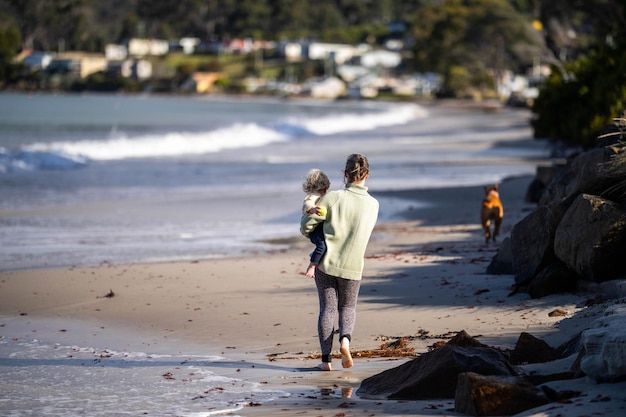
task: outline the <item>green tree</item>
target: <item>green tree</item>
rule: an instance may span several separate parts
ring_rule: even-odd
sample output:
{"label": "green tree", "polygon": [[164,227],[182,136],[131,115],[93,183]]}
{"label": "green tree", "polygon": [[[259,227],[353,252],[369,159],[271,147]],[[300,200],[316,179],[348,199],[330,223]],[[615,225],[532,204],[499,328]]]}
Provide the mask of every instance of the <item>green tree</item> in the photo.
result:
{"label": "green tree", "polygon": [[256,39],[261,39],[271,32],[271,18],[272,10],[267,0],[240,0],[237,7],[229,18],[230,25],[233,29],[233,31],[244,37],[250,37]]}
{"label": "green tree", "polygon": [[277,29],[276,37],[279,41],[282,38],[291,39],[304,38],[310,36],[311,32],[310,27],[312,27],[311,4],[308,0],[284,0],[280,2],[275,2],[272,11],[272,15],[273,27]]}
{"label": "green tree", "polygon": [[559,140],[586,147],[592,146],[598,133],[616,117],[622,114],[626,105],[626,52],[623,48],[619,54],[614,50],[603,49],[581,57],[576,62],[564,65],[564,70],[555,69],[543,88],[533,107],[537,117],[532,120],[535,136]]}
{"label": "green tree", "polygon": [[77,49],[85,46],[82,42],[87,40],[91,34],[91,29],[94,23],[90,18],[89,14],[92,9],[92,0],[7,0],[10,7],[10,12],[14,20],[18,25],[21,33],[23,48],[41,49],[48,51],[62,49]]}
{"label": "green tree", "polygon": [[[621,116],[626,108],[626,4],[618,0],[596,0],[587,2],[575,1],[570,5],[586,16],[586,21],[595,31],[595,44],[590,52],[579,56],[575,61],[553,66],[552,74],[542,88],[539,96],[533,106],[534,118],[532,124],[536,136],[569,142],[577,145],[592,146],[598,132],[616,117]],[[605,19],[611,15],[610,23]]]}
{"label": "green tree", "polygon": [[142,20],[145,25],[145,33],[142,35],[148,37],[172,38],[186,36],[205,35],[204,20],[209,6],[202,0],[136,0],[136,14]]}
{"label": "green tree", "polygon": [[0,27],[0,84],[4,85],[8,81],[9,81],[15,77],[19,68],[13,61],[16,53],[19,49],[21,40],[19,32],[15,26],[9,26],[4,28]]}
{"label": "green tree", "polygon": [[472,75],[472,86],[483,88],[488,75],[509,69],[519,71],[532,64],[533,58],[541,53],[543,42],[531,25],[531,20],[525,15],[519,12],[506,0],[444,0],[440,2],[431,2],[417,11],[412,18],[412,32],[415,38],[414,57],[414,65],[418,71],[432,71],[446,75],[445,84],[449,94],[459,93],[454,86],[458,83],[448,78],[452,74],[459,74],[458,68],[452,71],[452,67],[465,67]]}

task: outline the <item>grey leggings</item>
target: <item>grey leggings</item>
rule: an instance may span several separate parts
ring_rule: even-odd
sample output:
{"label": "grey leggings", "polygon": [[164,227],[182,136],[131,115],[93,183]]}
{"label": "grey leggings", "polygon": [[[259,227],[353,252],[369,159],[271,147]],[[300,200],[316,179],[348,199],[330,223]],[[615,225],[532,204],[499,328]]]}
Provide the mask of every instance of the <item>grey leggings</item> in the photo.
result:
{"label": "grey leggings", "polygon": [[354,328],[356,315],[356,305],[361,281],[344,279],[325,274],[317,268],[315,274],[315,280],[318,292],[320,308],[320,312],[318,320],[318,332],[322,354],[322,362],[331,362],[331,356],[333,341],[335,317],[338,313],[340,341],[344,336],[350,338]]}

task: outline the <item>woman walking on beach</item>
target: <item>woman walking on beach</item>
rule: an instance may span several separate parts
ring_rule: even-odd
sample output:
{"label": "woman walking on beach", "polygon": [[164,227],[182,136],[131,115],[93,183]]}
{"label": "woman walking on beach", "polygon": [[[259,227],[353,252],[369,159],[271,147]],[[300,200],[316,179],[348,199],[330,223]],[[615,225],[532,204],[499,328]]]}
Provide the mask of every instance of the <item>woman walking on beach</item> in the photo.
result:
{"label": "woman walking on beach", "polygon": [[315,271],[315,280],[319,298],[320,310],[318,321],[318,333],[322,354],[322,362],[318,368],[327,371],[332,370],[331,360],[335,319],[338,314],[340,348],[343,368],[350,368],[353,364],[350,349],[351,336],[355,324],[357,299],[363,271],[365,251],[378,217],[379,203],[368,192],[364,182],[369,178],[369,163],[365,156],[358,154],[352,154],[347,159],[344,173],[345,189],[327,193],[319,200],[317,205],[324,208],[326,212],[325,219],[307,214],[303,215],[301,221],[301,233],[307,237],[322,221],[327,250]]}

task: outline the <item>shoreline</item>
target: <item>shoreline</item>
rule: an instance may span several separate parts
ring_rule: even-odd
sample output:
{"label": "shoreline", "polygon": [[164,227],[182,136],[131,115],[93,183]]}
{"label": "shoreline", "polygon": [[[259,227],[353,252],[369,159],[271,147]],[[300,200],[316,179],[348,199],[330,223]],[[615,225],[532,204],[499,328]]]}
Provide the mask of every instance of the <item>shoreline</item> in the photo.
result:
{"label": "shoreline", "polygon": [[[230,411],[243,416],[288,416],[298,414],[315,416],[406,415],[454,415],[452,399],[416,402],[359,399],[355,394],[362,379],[396,366],[412,358],[364,358],[354,354],[355,367],[343,370],[335,359],[333,372],[314,371],[319,359],[308,359],[320,351],[316,335],[317,299],[313,282],[303,275],[311,245],[304,237],[288,249],[242,257],[222,259],[9,272],[0,272],[0,347],[33,342],[59,346],[94,347],[99,366],[107,367],[106,351],[141,352],[189,357],[196,367],[216,375],[257,384],[258,390],[278,393],[271,401],[255,401],[254,394],[245,406],[239,404]],[[417,354],[427,351],[429,346],[462,329],[486,344],[506,349],[512,348],[523,330],[556,347],[587,327],[595,317],[584,305],[590,295],[585,293],[556,295],[533,301],[525,294],[509,295],[513,276],[491,276],[484,273],[499,245],[485,245],[477,218],[483,187],[461,187],[452,189],[387,192],[390,196],[432,201],[430,205],[409,210],[405,219],[378,224],[368,249],[352,348],[354,352],[379,348],[383,342],[409,336]],[[503,182],[500,190],[506,209],[500,242],[530,207],[523,200],[528,178],[514,178]],[[175,378],[171,390],[182,389],[184,377],[180,364],[167,365]],[[624,387],[624,383],[609,386],[611,394],[623,404],[625,394],[612,393]],[[215,361],[192,361],[194,355],[222,357]],[[584,405],[607,408],[615,404],[610,402],[589,403],[588,397]],[[565,317],[550,317],[549,313],[557,308],[568,311]],[[0,363],[12,370],[12,359],[4,356]],[[564,412],[565,403],[557,405],[555,412]],[[593,385],[588,392],[608,387]],[[472,199],[465,204],[459,204],[460,199]],[[181,395],[181,405],[190,399]],[[162,379],[161,372],[150,377]]]}
{"label": "shoreline", "polygon": [[[373,196],[379,199],[405,200],[403,207],[409,207],[396,212],[385,220],[379,219],[377,227],[391,223],[418,221],[420,226],[430,225],[467,224],[477,223],[478,216],[476,209],[482,198],[482,185],[464,185],[452,187],[407,189],[396,190],[370,191]],[[105,260],[92,264],[53,266],[45,266],[0,270],[0,274],[20,272],[66,269],[89,268],[132,265],[151,265],[169,263],[197,262],[254,257],[307,249],[310,242],[299,234],[296,225],[294,235],[285,238],[261,239],[255,241],[260,244],[258,248],[242,249],[227,254],[200,256],[191,256],[186,259],[179,257],[164,257],[154,260],[148,259],[127,263],[118,263]],[[507,212],[516,216],[518,222],[534,205],[524,202],[524,198],[527,186],[535,176],[523,175],[504,178],[500,183],[505,185],[501,191],[503,198],[509,200]],[[456,200],[450,198],[450,194],[468,203],[466,210],[460,210]],[[510,218],[503,224],[502,237],[508,232],[507,225],[513,227],[514,221]],[[376,229],[372,239],[384,239],[386,237],[376,236]],[[270,244],[269,248],[264,248],[262,244]],[[451,217],[450,210],[456,211]]]}
{"label": "shoreline", "polygon": [[[429,121],[418,116],[407,123],[398,123],[408,116],[405,112],[381,111],[373,126],[391,125],[387,128],[369,128],[363,133],[351,130],[347,133],[324,135],[317,140],[298,140],[298,134],[292,135],[287,143],[267,146],[262,149],[241,147],[251,135],[244,135],[229,122],[228,133],[237,139],[237,146],[224,153],[210,153],[190,157],[137,159],[120,157],[125,154],[117,140],[111,144],[120,159],[113,162],[92,163],[82,168],[28,173],[14,172],[5,177],[5,189],[8,199],[3,213],[10,228],[5,238],[4,271],[28,270],[33,267],[44,270],[61,266],[78,266],[185,261],[245,254],[251,256],[288,247],[266,244],[265,237],[279,244],[282,238],[288,244],[298,236],[297,225],[301,200],[301,173],[318,164],[329,172],[335,172],[334,161],[345,157],[344,151],[356,146],[378,158],[379,170],[369,183],[371,191],[482,183],[483,179],[500,180],[503,176],[533,173],[536,159],[545,157],[544,148],[531,140],[524,122],[528,115],[526,111],[504,111],[499,115],[480,116],[475,110],[449,110],[433,111]],[[328,115],[331,125],[340,121],[343,113],[354,116],[353,111],[335,112],[324,106],[316,123],[323,126]],[[255,200],[267,209],[250,216],[242,202],[250,194],[245,187],[253,190]],[[316,113],[299,109],[296,127],[316,120]],[[329,153],[308,163],[299,154],[314,155],[318,146],[329,149]],[[386,210],[384,219],[409,205],[411,201]],[[158,147],[170,142],[161,131],[155,138]],[[266,106],[251,106],[250,120],[256,120],[263,113],[252,111]],[[458,122],[466,127],[457,132],[449,121],[459,116]],[[254,174],[245,176],[238,163],[249,165]],[[150,101],[155,111],[164,112],[169,107]],[[345,145],[334,147],[333,140],[346,136]],[[350,118],[346,127],[358,128],[358,119]],[[276,111],[270,115],[275,122],[283,119],[282,113]],[[53,153],[37,157],[40,163],[54,157]],[[108,123],[101,123],[96,130],[108,132]],[[120,119],[120,133],[128,121],[126,116]],[[63,104],[74,108],[78,102],[73,100]],[[438,160],[441,151],[451,157]],[[121,101],[120,108],[130,103]],[[232,182],[241,177],[240,184]]]}

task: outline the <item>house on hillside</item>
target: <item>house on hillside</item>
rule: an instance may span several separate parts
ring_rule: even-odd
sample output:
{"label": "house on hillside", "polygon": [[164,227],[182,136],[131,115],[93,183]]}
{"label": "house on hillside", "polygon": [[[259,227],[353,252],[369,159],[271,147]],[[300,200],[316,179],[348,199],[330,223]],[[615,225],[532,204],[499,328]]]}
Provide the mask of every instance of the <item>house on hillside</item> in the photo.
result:
{"label": "house on hillside", "polygon": [[352,59],[353,57],[361,55],[369,49],[369,47],[364,45],[356,46],[345,44],[336,44],[316,42],[309,43],[306,51],[308,51],[307,55],[308,59],[315,60],[323,60],[332,59],[334,63],[340,65],[345,63]]}
{"label": "house on hillside", "polygon": [[306,60],[331,60],[335,63],[341,65],[350,61],[353,57],[361,55],[369,49],[369,46],[364,45],[352,46],[354,45],[303,41],[289,41],[287,42],[282,42],[277,46],[278,53],[290,62],[296,62]]}
{"label": "house on hillside", "polygon": [[65,52],[55,56],[46,69],[46,72],[54,74],[54,73],[63,74],[73,74],[80,78],[84,78],[96,72],[104,71],[107,67],[107,61],[104,55],[98,54],[79,52]]}
{"label": "house on hillside", "polygon": [[396,52],[389,51],[383,50],[375,50],[366,52],[360,56],[360,62],[362,66],[369,68],[394,68],[400,65],[402,58],[400,53]]}
{"label": "house on hillside", "polygon": [[165,56],[169,51],[169,42],[165,40],[132,38],[127,42],[126,46],[129,56],[137,57],[152,56]]}
{"label": "house on hillside", "polygon": [[223,76],[221,72],[194,72],[180,85],[180,90],[184,92],[203,93],[207,93],[211,91],[214,87],[216,81]]}
{"label": "house on hillside", "polygon": [[114,44],[106,44],[105,47],[105,56],[107,60],[112,61],[121,61],[126,59],[128,55],[128,51],[126,45]]}
{"label": "house on hillside", "polygon": [[54,58],[54,54],[45,52],[36,52],[29,50],[21,56],[17,56],[17,60],[23,63],[28,66],[31,71],[41,70],[45,70]]}
{"label": "house on hillside", "polygon": [[304,47],[302,43],[293,41],[279,43],[278,48],[278,53],[285,58],[286,62],[298,62],[302,61],[305,57],[304,52]]}
{"label": "house on hillside", "polygon": [[194,53],[196,48],[200,43],[200,39],[198,38],[187,37],[183,37],[178,42],[183,51],[184,54],[190,54]]}
{"label": "house on hillside", "polygon": [[132,78],[138,80],[145,80],[152,77],[152,64],[148,61],[140,59],[125,59],[120,61],[109,61],[107,68],[108,73],[119,75],[126,78]]}

